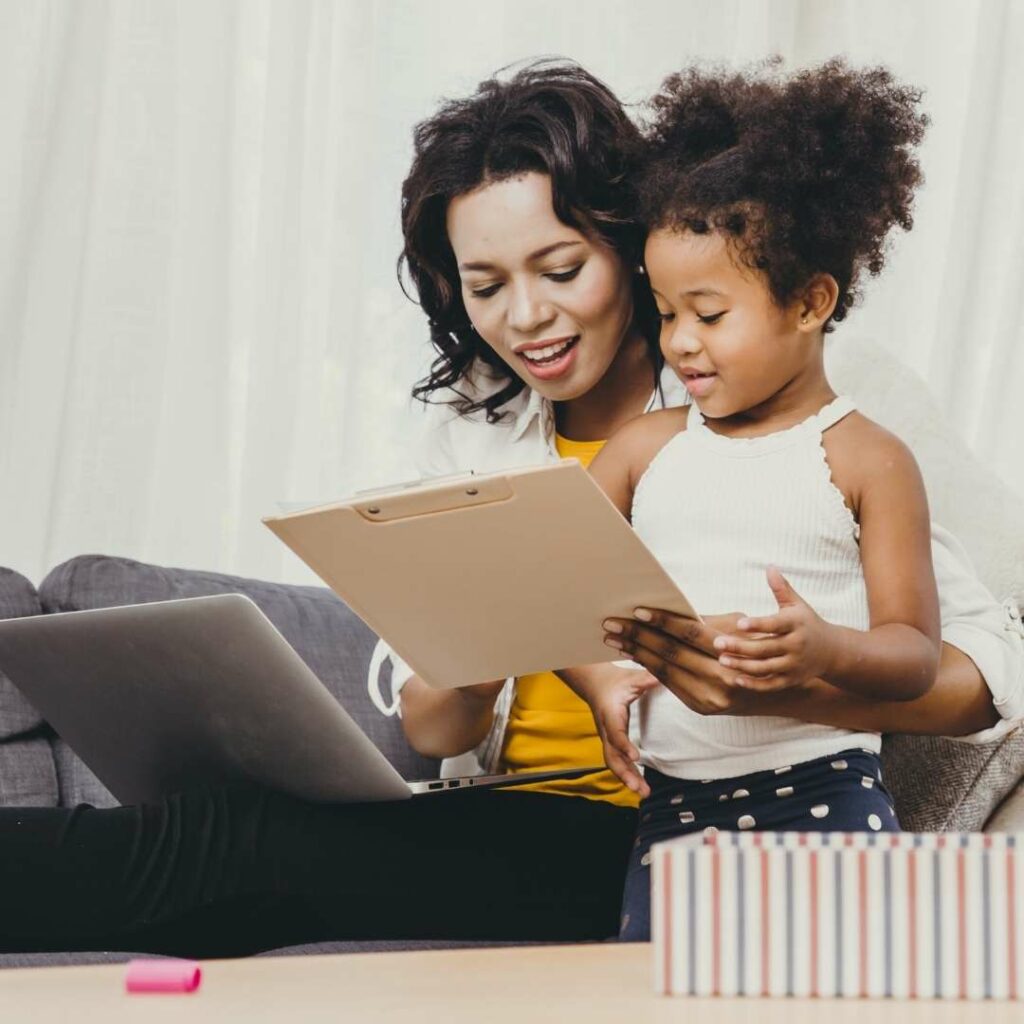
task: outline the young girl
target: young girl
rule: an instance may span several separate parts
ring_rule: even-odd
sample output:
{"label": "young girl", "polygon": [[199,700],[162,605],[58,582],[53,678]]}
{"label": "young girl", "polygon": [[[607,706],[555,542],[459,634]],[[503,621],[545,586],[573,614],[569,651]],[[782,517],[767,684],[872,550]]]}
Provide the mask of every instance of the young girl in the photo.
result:
{"label": "young girl", "polygon": [[[697,608],[712,614],[742,607],[751,613],[715,643],[736,687],[776,691],[819,678],[850,693],[913,701],[932,687],[939,656],[939,612],[931,561],[928,506],[917,465],[905,445],[832,391],[823,369],[823,336],[850,309],[860,270],[880,271],[883,241],[893,223],[909,228],[912,194],[921,174],[911,152],[927,121],[916,109],[917,93],[897,85],[886,70],[857,72],[836,61],[793,77],[689,73],[669,79],[655,100],[648,161],[641,188],[649,232],[644,260],[662,320],[661,351],[690,393],[694,404],[641,417],[618,432],[591,465],[595,476]],[[653,841],[702,829],[815,830],[897,830],[895,809],[880,780],[880,736],[786,719],[701,715],[660,685],[652,688],[639,676],[588,694],[598,720],[638,698],[638,751],[647,781],[619,772],[645,798],[624,897],[623,938],[646,939],[649,930],[647,853]]]}

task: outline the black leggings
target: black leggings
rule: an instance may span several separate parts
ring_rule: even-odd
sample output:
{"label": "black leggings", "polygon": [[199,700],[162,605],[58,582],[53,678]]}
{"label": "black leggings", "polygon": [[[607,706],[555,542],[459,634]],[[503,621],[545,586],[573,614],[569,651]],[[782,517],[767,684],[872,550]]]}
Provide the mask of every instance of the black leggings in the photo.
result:
{"label": "black leggings", "polygon": [[383,804],[345,805],[310,804],[255,788],[223,788],[182,793],[152,805],[113,808],[0,809],[0,951],[118,949],[195,956],[232,956],[302,942],[355,939],[494,939],[585,940],[615,935],[627,861],[636,825],[636,812],[599,801],[527,792],[467,791]]}

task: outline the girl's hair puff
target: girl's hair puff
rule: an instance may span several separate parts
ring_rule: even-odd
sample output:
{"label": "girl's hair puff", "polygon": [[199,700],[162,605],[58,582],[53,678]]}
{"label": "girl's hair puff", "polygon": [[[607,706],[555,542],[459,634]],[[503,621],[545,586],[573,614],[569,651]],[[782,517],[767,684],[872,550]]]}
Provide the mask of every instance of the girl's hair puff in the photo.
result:
{"label": "girl's hair puff", "polygon": [[839,296],[830,321],[842,321],[857,298],[861,270],[876,276],[884,265],[886,236],[894,224],[909,231],[914,191],[923,178],[914,152],[930,119],[918,109],[922,91],[899,84],[886,68],[852,69],[840,58],[787,77],[776,58],[745,72],[692,69],[668,77],[649,104],[651,114],[645,130],[645,164],[639,180],[640,215],[650,230],[723,231],[744,264],[764,273],[776,303],[790,302],[815,273],[828,272],[838,282]]}

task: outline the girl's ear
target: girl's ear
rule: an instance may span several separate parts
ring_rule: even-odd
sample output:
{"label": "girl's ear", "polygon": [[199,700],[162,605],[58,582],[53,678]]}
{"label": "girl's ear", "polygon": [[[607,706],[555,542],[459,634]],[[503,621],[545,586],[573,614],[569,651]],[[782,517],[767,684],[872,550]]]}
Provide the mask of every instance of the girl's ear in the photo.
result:
{"label": "girl's ear", "polygon": [[839,290],[837,282],[830,274],[820,273],[813,276],[798,300],[799,330],[809,332],[820,329],[832,314],[837,303]]}

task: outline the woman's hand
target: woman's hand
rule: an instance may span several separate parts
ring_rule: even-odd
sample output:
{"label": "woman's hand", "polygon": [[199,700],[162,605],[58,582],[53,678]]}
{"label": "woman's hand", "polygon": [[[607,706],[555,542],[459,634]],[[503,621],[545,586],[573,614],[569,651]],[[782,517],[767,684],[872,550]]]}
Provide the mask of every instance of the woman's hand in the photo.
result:
{"label": "woman's hand", "polygon": [[824,621],[796,592],[778,569],[771,567],[767,571],[767,579],[779,608],[775,615],[756,618],[742,617],[736,624],[736,630],[749,636],[724,635],[714,638],[714,648],[719,654],[718,663],[736,673],[732,680],[735,685],[761,691],[774,691],[804,684],[815,678],[828,676],[836,644],[833,627]]}
{"label": "woman's hand", "polygon": [[734,684],[736,672],[720,664],[714,644],[717,637],[735,631],[738,620],[745,617],[740,613],[709,617],[699,621],[662,610],[636,609],[636,619],[610,619],[605,621],[605,642],[641,665],[696,713],[707,715],[759,713],[750,708],[760,696]]}

